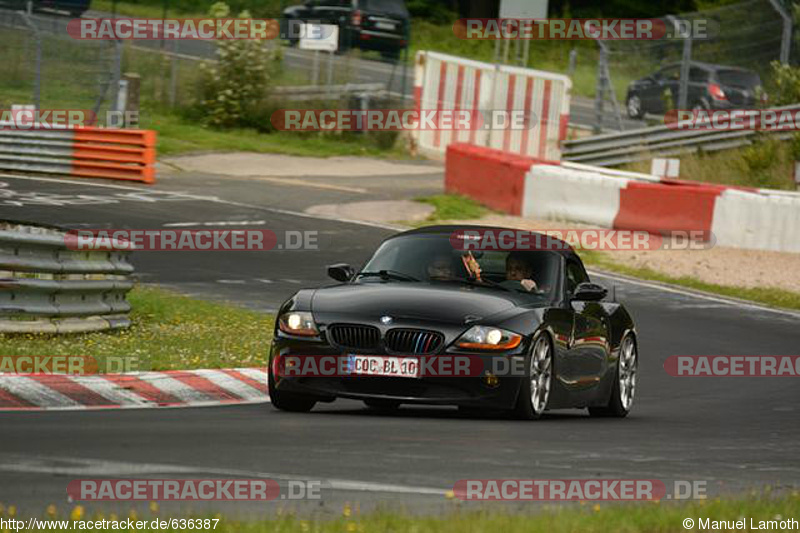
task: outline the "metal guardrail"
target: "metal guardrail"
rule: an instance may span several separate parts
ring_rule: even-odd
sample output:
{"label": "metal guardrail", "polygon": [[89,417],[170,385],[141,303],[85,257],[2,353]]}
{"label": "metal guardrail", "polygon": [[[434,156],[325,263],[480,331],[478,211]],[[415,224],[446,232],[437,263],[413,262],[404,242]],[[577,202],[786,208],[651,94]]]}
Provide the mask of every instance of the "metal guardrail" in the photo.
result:
{"label": "metal guardrail", "polygon": [[12,123],[0,122],[0,169],[73,176],[129,180],[150,183],[155,182],[156,137],[154,131],[146,130],[93,128],[89,127],[73,128],[51,126],[47,128],[35,127],[21,129]]}
{"label": "metal guardrail", "polygon": [[[668,156],[703,151],[709,152],[733,148],[751,144],[753,138],[758,132],[750,130],[699,130],[671,128],[665,125],[651,127],[593,136],[564,142],[563,155],[564,160],[601,166],[611,166],[649,159],[655,156]],[[800,103],[788,106],[774,108],[774,111],[800,112]],[[784,139],[795,135],[795,130],[769,133],[777,138]]]}
{"label": "metal guardrail", "polygon": [[297,101],[332,99],[338,99],[347,96],[362,94],[380,95],[386,92],[386,86],[382,83],[367,83],[363,84],[326,85],[306,86],[277,86],[271,89],[271,94],[288,100]]}
{"label": "metal guardrail", "polygon": [[61,333],[95,331],[129,327],[130,321],[127,315],[131,307],[124,297],[134,285],[130,276],[135,268],[128,262],[129,251],[72,250],[67,247],[65,239],[66,231],[58,228],[11,222],[0,222],[0,315],[0,333]]}

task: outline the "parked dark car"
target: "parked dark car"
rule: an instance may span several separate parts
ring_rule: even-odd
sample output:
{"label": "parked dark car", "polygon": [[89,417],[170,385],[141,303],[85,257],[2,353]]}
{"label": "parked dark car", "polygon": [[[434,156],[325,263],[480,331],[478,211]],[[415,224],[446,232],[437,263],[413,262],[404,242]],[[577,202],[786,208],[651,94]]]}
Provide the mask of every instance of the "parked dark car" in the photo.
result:
{"label": "parked dark car", "polygon": [[337,25],[339,29],[339,51],[345,51],[351,48],[379,51],[384,58],[395,60],[407,45],[407,38],[410,21],[410,17],[403,0],[306,0],[303,4],[286,8],[283,12],[282,28],[284,36],[294,45],[299,39],[288,30],[291,26],[289,21],[314,22]]}
{"label": "parked dark car", "polygon": [[[761,80],[757,73],[750,70],[734,67],[698,62],[691,62],[689,72],[687,103],[688,108],[695,110],[730,109],[753,108],[758,102]],[[631,83],[627,91],[626,104],[627,113],[630,118],[642,118],[646,113],[663,114],[667,111],[665,102],[670,99],[673,107],[677,107],[679,100],[681,63],[673,63],[651,75]],[[766,94],[761,92],[762,101],[766,100]]]}
{"label": "parked dark car", "polygon": [[[272,406],[285,411],[310,411],[316,403],[345,398],[361,400],[374,409],[395,409],[401,404],[455,405],[468,410],[486,408],[509,411],[523,419],[536,419],[549,409],[587,408],[593,416],[625,417],[631,408],[637,387],[638,363],[637,336],[632,317],[623,305],[607,297],[606,289],[591,282],[577,253],[561,240],[558,249],[510,252],[498,250],[466,253],[453,244],[454,236],[471,232],[508,232],[512,230],[474,226],[433,226],[400,233],[385,240],[358,273],[343,263],[329,267],[329,274],[339,284],[296,292],[279,310],[268,366],[268,387]],[[471,372],[460,376],[423,373],[419,368],[467,358]],[[531,279],[508,277],[513,260],[527,263]],[[310,364],[345,369],[340,372],[298,372]],[[466,259],[477,261],[477,275],[470,275]],[[519,369],[515,374],[491,370],[502,367]]]}
{"label": "parked dark car", "polygon": [[[63,12],[74,18],[80,17],[83,13],[89,9],[91,0],[33,0],[31,8],[35,11],[52,11]],[[0,6],[17,10],[23,10],[27,9],[27,0],[0,0]]]}

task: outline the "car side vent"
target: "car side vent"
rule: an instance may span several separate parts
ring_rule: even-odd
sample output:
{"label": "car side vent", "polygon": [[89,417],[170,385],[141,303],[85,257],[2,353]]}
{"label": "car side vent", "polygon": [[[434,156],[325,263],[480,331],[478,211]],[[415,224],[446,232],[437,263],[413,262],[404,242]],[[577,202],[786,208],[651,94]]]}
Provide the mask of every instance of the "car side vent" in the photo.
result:
{"label": "car side vent", "polygon": [[329,327],[328,331],[329,339],[331,343],[346,349],[360,350],[377,349],[380,338],[380,331],[375,327],[362,325],[334,324]]}
{"label": "car side vent", "polygon": [[443,344],[444,338],[442,334],[434,331],[396,328],[388,331],[385,338],[385,343],[388,350],[395,353],[424,355],[436,353],[440,349]]}

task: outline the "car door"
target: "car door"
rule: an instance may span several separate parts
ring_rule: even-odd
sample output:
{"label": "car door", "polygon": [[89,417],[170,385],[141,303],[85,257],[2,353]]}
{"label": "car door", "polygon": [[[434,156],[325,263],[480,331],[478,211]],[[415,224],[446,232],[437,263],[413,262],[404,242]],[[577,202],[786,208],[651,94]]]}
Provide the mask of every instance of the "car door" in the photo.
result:
{"label": "car door", "polygon": [[608,367],[610,318],[601,302],[587,302],[571,300],[579,283],[588,282],[589,278],[580,262],[573,258],[569,258],[566,265],[566,288],[569,306],[573,314],[573,332],[567,355],[567,374],[574,397],[578,403],[591,401]]}

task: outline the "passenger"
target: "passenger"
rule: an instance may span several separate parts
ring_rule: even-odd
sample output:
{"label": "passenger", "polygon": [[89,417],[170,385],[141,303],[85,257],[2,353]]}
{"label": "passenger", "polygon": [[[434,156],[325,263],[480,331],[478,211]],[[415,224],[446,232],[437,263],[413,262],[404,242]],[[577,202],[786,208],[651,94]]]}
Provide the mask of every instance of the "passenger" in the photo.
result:
{"label": "passenger", "polygon": [[537,283],[532,279],[533,275],[533,268],[522,253],[514,252],[510,252],[506,258],[506,281],[501,283],[505,286],[517,288],[521,285],[523,289],[530,292],[537,290]]}

